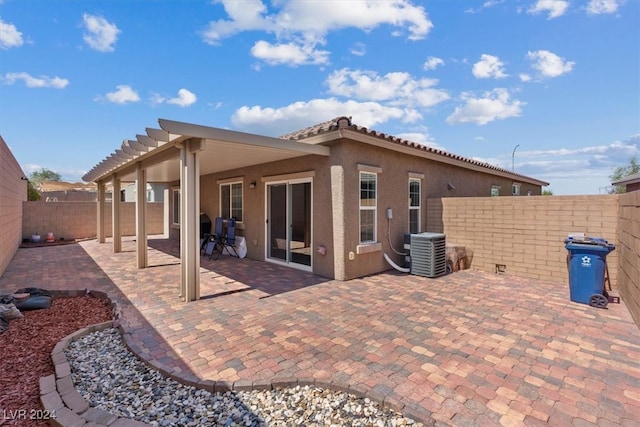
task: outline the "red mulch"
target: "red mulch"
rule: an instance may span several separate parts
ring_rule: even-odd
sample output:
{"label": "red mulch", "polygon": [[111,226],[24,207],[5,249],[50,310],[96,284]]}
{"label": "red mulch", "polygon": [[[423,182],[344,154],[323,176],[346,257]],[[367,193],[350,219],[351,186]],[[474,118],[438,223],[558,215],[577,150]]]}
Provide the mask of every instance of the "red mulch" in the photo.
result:
{"label": "red mulch", "polygon": [[17,414],[19,410],[26,410],[27,416],[29,412],[42,409],[39,398],[39,378],[53,374],[54,370],[50,355],[55,345],[64,337],[86,326],[112,320],[112,314],[108,302],[101,299],[85,296],[86,297],[58,298],[53,299],[51,308],[23,312],[24,318],[11,320],[9,329],[0,335],[0,425],[47,426],[49,421],[21,419],[10,419],[12,414]]}

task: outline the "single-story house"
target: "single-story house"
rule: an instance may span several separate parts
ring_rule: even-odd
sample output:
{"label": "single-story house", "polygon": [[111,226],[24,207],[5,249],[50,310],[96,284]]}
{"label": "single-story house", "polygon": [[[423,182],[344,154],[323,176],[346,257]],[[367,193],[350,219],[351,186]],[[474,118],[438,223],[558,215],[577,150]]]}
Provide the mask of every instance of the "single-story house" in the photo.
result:
{"label": "single-story house", "polygon": [[623,178],[611,183],[611,184],[615,186],[624,185],[625,187],[625,192],[630,192],[640,190],[640,173],[636,173]]}
{"label": "single-story house", "polygon": [[[182,274],[181,294],[184,300],[199,299],[200,235],[200,216],[203,212],[209,217],[235,218],[239,234],[244,240],[247,257],[281,264],[309,271],[325,277],[346,280],[390,269],[384,253],[394,256],[392,248],[402,248],[404,234],[426,231],[426,198],[447,197],[540,195],[545,182],[485,163],[381,133],[354,124],[348,116],[338,118],[277,138],[160,119],[160,129],[147,128],[146,133],[123,143],[121,148],[93,168],[82,179],[98,183],[98,240],[104,242],[104,187],[109,182],[118,193],[122,182],[133,182],[143,190],[148,182],[167,183],[170,194],[167,199],[170,225],[170,238],[180,239]],[[138,267],[143,268],[147,266],[144,197],[136,200]],[[113,202],[114,251],[121,251],[118,201]]]}
{"label": "single-story house", "polygon": [[[164,201],[164,197],[166,186],[166,184],[162,183],[147,183],[146,190],[146,198],[147,202],[152,203],[161,203]],[[137,191],[135,183],[133,183],[128,185],[121,189],[121,200],[125,202],[135,202],[136,198],[136,191]]]}

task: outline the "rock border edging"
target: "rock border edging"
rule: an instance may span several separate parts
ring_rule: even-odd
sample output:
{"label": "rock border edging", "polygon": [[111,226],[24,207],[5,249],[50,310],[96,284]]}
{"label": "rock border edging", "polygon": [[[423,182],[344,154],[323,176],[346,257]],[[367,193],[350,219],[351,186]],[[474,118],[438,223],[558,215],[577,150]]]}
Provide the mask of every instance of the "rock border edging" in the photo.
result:
{"label": "rock border edging", "polygon": [[49,424],[58,427],[149,427],[152,425],[129,418],[120,417],[91,406],[76,389],[71,378],[70,366],[64,352],[71,342],[90,333],[115,327],[120,333],[127,348],[141,361],[164,376],[184,385],[214,393],[219,392],[274,390],[299,386],[313,386],[335,391],[352,394],[360,398],[367,398],[383,407],[397,412],[427,426],[435,424],[431,418],[427,423],[424,415],[418,415],[417,410],[392,397],[380,395],[373,388],[360,384],[351,384],[338,381],[327,382],[320,380],[296,377],[253,381],[249,380],[223,381],[203,380],[193,375],[176,372],[156,361],[150,361],[140,356],[140,352],[129,338],[131,333],[120,322],[121,313],[116,303],[105,292],[85,290],[83,291],[51,291],[53,298],[88,296],[108,301],[112,309],[113,320],[88,326],[80,329],[66,336],[57,343],[51,353],[51,357],[55,373],[45,377],[41,377],[39,381],[41,403],[46,415],[50,415]]}

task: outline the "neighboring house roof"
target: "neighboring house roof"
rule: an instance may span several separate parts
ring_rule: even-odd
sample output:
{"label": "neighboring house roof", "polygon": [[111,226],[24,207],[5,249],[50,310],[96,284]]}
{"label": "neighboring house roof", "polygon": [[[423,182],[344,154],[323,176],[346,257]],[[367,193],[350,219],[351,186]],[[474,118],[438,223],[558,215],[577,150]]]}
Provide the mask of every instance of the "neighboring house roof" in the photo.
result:
{"label": "neighboring house roof", "polygon": [[96,191],[97,187],[94,183],[82,183],[80,182],[72,183],[60,181],[42,181],[36,186],[40,192],[67,191]]}
{"label": "neighboring house roof", "polygon": [[509,170],[484,162],[454,154],[438,149],[373,130],[352,123],[351,118],[343,116],[281,136],[280,138],[288,140],[295,140],[303,142],[303,140],[339,130],[347,130],[358,133],[397,145],[411,148],[436,155],[436,159],[441,156],[441,161],[454,160],[474,166],[486,169],[488,173],[496,172],[509,175],[516,179],[534,183],[543,186],[549,185],[548,182],[543,181],[513,172]]}
{"label": "neighboring house roof", "polygon": [[611,183],[613,185],[625,185],[637,183],[640,183],[640,173],[635,173],[637,174],[630,175],[628,176]]}

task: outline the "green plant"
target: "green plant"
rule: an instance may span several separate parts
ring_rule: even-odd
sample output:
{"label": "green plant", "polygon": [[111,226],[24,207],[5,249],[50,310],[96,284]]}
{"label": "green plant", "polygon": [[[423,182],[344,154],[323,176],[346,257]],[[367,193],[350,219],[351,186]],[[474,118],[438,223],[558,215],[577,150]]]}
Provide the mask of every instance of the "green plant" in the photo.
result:
{"label": "green plant", "polygon": [[29,180],[35,183],[39,183],[43,181],[61,181],[61,175],[53,171],[43,168],[42,167],[39,171],[35,171],[31,173]]}
{"label": "green plant", "polygon": [[40,193],[35,187],[31,181],[28,181],[27,190],[27,200],[30,201],[37,201],[41,199],[41,195]]}
{"label": "green plant", "polygon": [[[611,183],[622,179],[628,176],[636,174],[640,172],[640,164],[638,161],[637,157],[633,156],[628,165],[616,167],[610,177]],[[623,193],[627,190],[625,185],[617,185],[609,192],[614,194],[617,193]]]}

